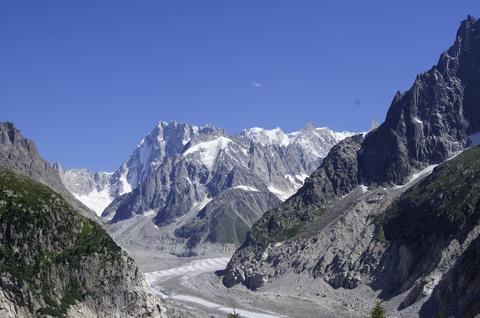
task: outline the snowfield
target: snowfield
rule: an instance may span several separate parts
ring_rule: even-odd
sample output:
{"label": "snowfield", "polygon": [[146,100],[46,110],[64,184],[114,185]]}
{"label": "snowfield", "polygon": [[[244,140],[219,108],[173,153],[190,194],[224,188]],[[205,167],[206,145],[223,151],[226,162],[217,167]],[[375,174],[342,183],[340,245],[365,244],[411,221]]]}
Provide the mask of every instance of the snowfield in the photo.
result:
{"label": "snowfield", "polygon": [[182,154],[186,157],[192,154],[196,154],[199,156],[200,160],[207,168],[211,170],[220,152],[226,148],[231,141],[229,138],[223,137],[219,137],[212,140],[200,143],[189,148]]}

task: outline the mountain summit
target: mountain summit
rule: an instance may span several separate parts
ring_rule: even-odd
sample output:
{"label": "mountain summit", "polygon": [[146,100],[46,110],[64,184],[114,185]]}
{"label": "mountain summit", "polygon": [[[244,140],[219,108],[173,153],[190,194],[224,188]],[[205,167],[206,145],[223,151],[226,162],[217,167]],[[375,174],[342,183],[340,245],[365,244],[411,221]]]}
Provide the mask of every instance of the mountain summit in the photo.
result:
{"label": "mountain summit", "polygon": [[[312,125],[306,125],[301,131],[286,134],[279,128],[271,130],[259,128],[246,129],[239,135],[228,136],[223,130],[210,125],[196,126],[174,122],[161,122],[139,144],[128,160],[115,173],[93,173],[80,169],[64,171],[63,179],[67,187],[78,199],[95,209],[107,221],[117,240],[151,242],[171,247],[178,254],[185,249],[190,250],[202,242],[237,245],[244,240],[246,231],[267,210],[276,206],[293,194],[303,183],[309,174],[316,169],[331,147],[344,138],[353,134],[346,132],[338,133],[326,128],[316,128]],[[130,219],[137,218],[136,225],[132,228]],[[128,223],[129,231],[123,228]]]}

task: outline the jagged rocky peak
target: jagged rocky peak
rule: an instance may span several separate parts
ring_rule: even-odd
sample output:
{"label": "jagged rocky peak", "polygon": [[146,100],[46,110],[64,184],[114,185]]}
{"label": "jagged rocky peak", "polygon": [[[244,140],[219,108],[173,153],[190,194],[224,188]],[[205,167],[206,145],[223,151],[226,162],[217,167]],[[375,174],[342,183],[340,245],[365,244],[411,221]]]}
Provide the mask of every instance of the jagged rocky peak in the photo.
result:
{"label": "jagged rocky peak", "polygon": [[112,173],[104,172],[99,172],[93,173],[86,169],[69,169],[62,173],[64,183],[69,184],[70,190],[79,195],[84,195],[89,193],[93,191],[100,191],[107,186],[110,180]]}
{"label": "jagged rocky peak", "polygon": [[184,150],[202,138],[224,134],[223,130],[214,127],[210,125],[196,126],[174,121],[166,122],[161,120],[148,135],[141,140],[134,151],[127,160],[114,173],[104,172],[91,172],[85,169],[70,169],[62,172],[62,179],[66,187],[81,201],[100,215],[113,199],[119,196],[130,192],[137,186],[145,181],[160,165],[165,159],[181,155]]}
{"label": "jagged rocky peak", "polygon": [[18,144],[25,148],[26,150],[30,150],[33,154],[37,152],[35,145],[29,140],[24,138],[19,130],[17,129],[13,123],[9,122],[2,122],[0,125],[0,146],[5,149],[12,147]]}
{"label": "jagged rocky peak", "polygon": [[[186,247],[191,248],[209,239],[211,243],[227,243],[235,245],[241,242],[251,225],[267,210],[276,206],[282,201],[293,195],[312,171],[317,167],[328,150],[340,140],[351,133],[337,133],[325,128],[317,128],[310,124],[297,132],[286,134],[278,128],[270,131],[259,128],[248,129],[237,135],[228,135],[222,130],[209,125],[191,129],[175,123],[160,123],[160,128],[152,134],[159,137],[161,131],[165,139],[167,129],[171,126],[177,133],[169,133],[182,151],[164,155],[146,179],[135,186],[128,179],[130,172],[137,164],[127,162],[118,174],[118,187],[128,184],[128,191],[121,191],[119,196],[103,211],[102,218],[108,222],[113,233],[121,233],[123,237],[115,237],[119,240],[145,242],[154,242],[155,240],[180,242],[179,237],[188,241]],[[138,221],[138,228],[131,227],[125,232],[122,227],[122,222],[138,216],[142,221]],[[133,161],[139,161],[138,156],[132,155]],[[177,246],[173,246],[174,252],[178,251]],[[169,233],[162,232],[168,227]],[[141,235],[134,234],[138,230]]]}
{"label": "jagged rocky peak", "polygon": [[440,163],[469,144],[469,136],[480,131],[480,96],[478,92],[480,85],[480,23],[474,18],[470,17],[460,25],[454,45],[441,55],[439,62],[427,72],[418,76],[410,90],[404,93],[397,93],[387,114],[385,122],[367,135],[359,153],[360,178],[369,184],[404,184],[413,170]]}
{"label": "jagged rocky peak", "polygon": [[224,132],[210,125],[200,126],[191,125],[174,121],[169,122],[161,121],[156,126],[151,133],[141,140],[136,149],[127,161],[113,174],[113,179],[119,179],[122,183],[122,188],[118,189],[118,195],[129,192],[133,188],[145,181],[148,176],[158,167],[165,157],[172,157],[181,154],[184,150],[185,146],[192,141],[195,137],[205,135],[220,134]]}
{"label": "jagged rocky peak", "polygon": [[[277,181],[284,184],[275,186],[271,189],[283,188],[275,192],[283,198],[289,197],[301,184],[308,174],[319,165],[322,157],[326,155],[329,148],[340,140],[352,134],[347,132],[338,133],[326,128],[316,128],[312,125],[306,125],[301,131],[286,134],[278,128],[271,131],[259,128],[248,129],[237,135],[228,136],[224,130],[211,125],[197,126],[184,123],[160,121],[148,135],[142,139],[128,160],[121,165],[113,174],[101,172],[95,173],[79,169],[66,170],[62,175],[65,185],[76,197],[100,215],[113,199],[130,192],[138,186],[146,182],[149,176],[153,174],[166,160],[172,160],[177,157],[183,157],[193,165],[198,164],[198,169],[205,169],[209,171],[216,169],[225,169],[230,170],[232,165],[239,165],[248,168],[248,164],[256,168],[259,172],[268,165],[279,165],[273,162],[272,152],[267,152],[261,147],[281,147],[276,150],[284,157],[289,159],[291,167],[270,167],[281,172],[278,176],[270,175],[263,176],[270,187],[270,179],[284,179],[287,175],[289,180]],[[211,184],[212,189],[220,186]],[[253,155],[249,153],[253,145]]]}
{"label": "jagged rocky peak", "polygon": [[76,208],[84,215],[91,218],[96,218],[95,214],[75,198],[67,189],[64,185],[61,179],[61,173],[62,171],[58,165],[52,165],[41,157],[37,150],[35,143],[31,140],[23,136],[19,129],[17,129],[13,123],[9,122],[0,123],[0,165],[8,168],[16,172],[29,176],[33,179],[50,187],[62,195]]}
{"label": "jagged rocky peak", "polygon": [[[377,291],[382,290],[381,296],[393,309],[411,316],[418,314],[421,306],[434,291],[427,307],[438,311],[432,313],[422,308],[423,317],[437,316],[443,310],[448,315],[469,316],[479,309],[471,304],[478,303],[478,280],[459,281],[473,274],[468,268],[478,261],[479,208],[478,161],[479,148],[465,148],[478,143],[480,121],[480,21],[470,17],[460,25],[454,45],[441,55],[439,63],[417,78],[409,91],[396,94],[383,124],[365,134],[347,138],[333,147],[318,169],[307,180],[295,195],[276,208],[266,212],[253,227],[243,246],[236,251],[227,267],[223,282],[228,287],[240,282],[253,290],[274,280],[292,282],[291,275],[300,274],[322,279],[334,288],[355,289],[361,285],[368,285]],[[351,295],[359,295],[353,290]]]}
{"label": "jagged rocky peak", "polygon": [[256,127],[243,130],[240,135],[241,136],[245,137],[255,143],[265,146],[281,146],[285,147],[295,145],[295,144],[301,146],[306,150],[313,152],[319,156],[325,156],[328,151],[329,147],[322,147],[323,143],[328,145],[333,143],[334,144],[345,138],[353,135],[353,133],[344,131],[342,132],[337,132],[325,127],[316,128],[312,123],[308,123],[300,130],[289,133],[285,133],[278,127],[271,130]]}

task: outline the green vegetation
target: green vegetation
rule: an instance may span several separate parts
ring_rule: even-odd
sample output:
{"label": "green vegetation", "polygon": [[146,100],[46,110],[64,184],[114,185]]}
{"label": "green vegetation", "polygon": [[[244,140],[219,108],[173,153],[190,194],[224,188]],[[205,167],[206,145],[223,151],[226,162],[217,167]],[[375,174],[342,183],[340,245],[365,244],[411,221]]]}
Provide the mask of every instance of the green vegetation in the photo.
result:
{"label": "green vegetation", "polygon": [[286,203],[279,208],[267,212],[253,227],[251,231],[251,235],[257,243],[261,242],[268,243],[281,242],[300,237],[298,236],[307,235],[316,229],[322,221],[322,216],[324,216],[327,210],[321,207],[309,207],[301,202],[292,201]]}
{"label": "green vegetation", "polygon": [[236,311],[234,306],[233,311],[233,312],[227,315],[227,318],[239,318],[241,317]]}
{"label": "green vegetation", "polygon": [[417,233],[429,233],[427,239],[437,237],[448,237],[455,234],[466,226],[470,226],[472,218],[478,218],[476,210],[480,200],[480,147],[474,147],[466,150],[456,157],[436,168],[433,173],[424,180],[408,190],[383,213],[377,216],[375,220],[375,238],[379,241],[386,242],[400,237],[406,240],[419,240]]}
{"label": "green vegetation", "polygon": [[80,286],[76,280],[72,280],[66,290],[64,295],[61,300],[59,304],[58,304],[46,293],[43,295],[45,303],[47,304],[47,307],[42,308],[37,311],[37,314],[42,315],[48,315],[54,317],[66,317],[69,307],[79,301],[84,300],[85,294],[80,293]]}
{"label": "green vegetation", "polygon": [[384,308],[382,307],[380,302],[377,302],[371,311],[370,316],[370,318],[386,318],[386,316]]}
{"label": "green vegetation", "polygon": [[[113,241],[103,228],[94,222],[81,216],[58,194],[44,185],[0,167],[0,225],[3,229],[0,233],[0,272],[11,279],[4,282],[4,288],[15,296],[18,303],[24,305],[29,302],[28,298],[32,297],[47,306],[37,310],[36,314],[42,316],[65,317],[71,305],[88,295],[93,297],[77,278],[82,276],[82,264],[90,257],[98,258],[102,262],[114,262],[120,260],[122,256],[121,248]],[[56,285],[52,287],[52,273],[58,276]],[[113,283],[119,282],[116,276],[110,278]],[[66,286],[62,289],[58,282],[59,282]]]}
{"label": "green vegetation", "polygon": [[67,264],[78,267],[80,264],[81,257],[91,255],[95,253],[105,253],[114,259],[121,255],[121,248],[117,245],[115,243],[105,231],[92,221],[86,220],[82,223],[82,227],[77,239],[72,246],[70,246],[59,253],[52,256],[53,261],[57,263]]}

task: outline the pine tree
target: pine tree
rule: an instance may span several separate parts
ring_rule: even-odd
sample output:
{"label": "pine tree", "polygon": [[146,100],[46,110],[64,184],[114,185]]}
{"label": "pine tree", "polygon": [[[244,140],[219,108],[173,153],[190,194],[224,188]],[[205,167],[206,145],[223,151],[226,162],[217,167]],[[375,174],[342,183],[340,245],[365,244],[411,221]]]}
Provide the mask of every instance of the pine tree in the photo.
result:
{"label": "pine tree", "polygon": [[386,318],[386,316],[384,308],[382,307],[380,302],[377,302],[374,307],[371,311],[370,317],[373,318]]}
{"label": "pine tree", "polygon": [[234,306],[233,308],[233,312],[229,314],[228,314],[227,318],[241,318],[239,314],[236,311]]}

